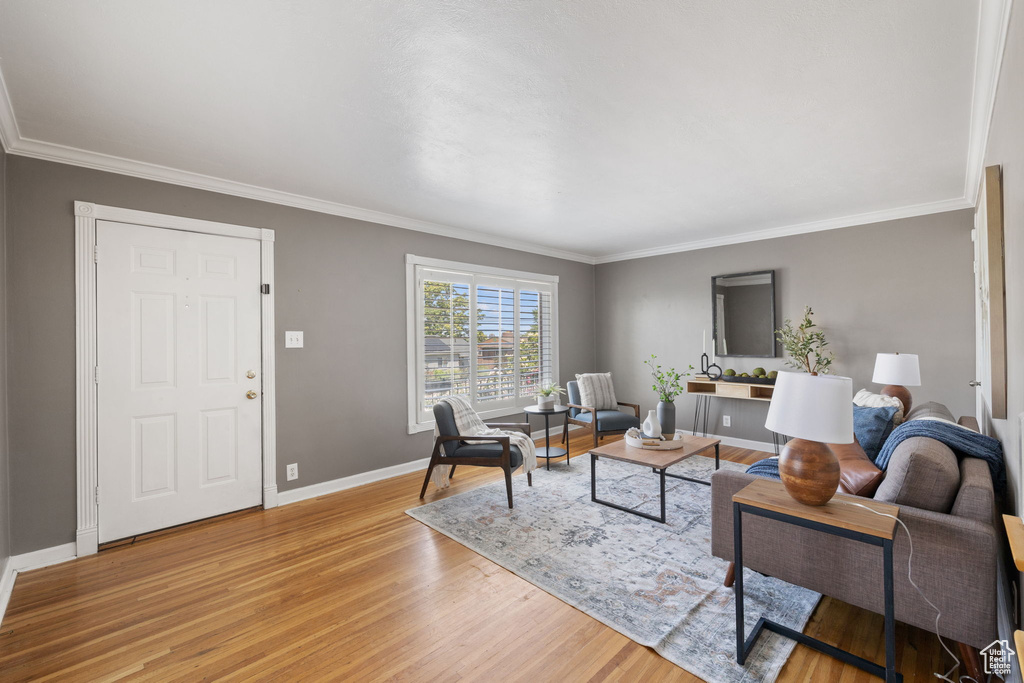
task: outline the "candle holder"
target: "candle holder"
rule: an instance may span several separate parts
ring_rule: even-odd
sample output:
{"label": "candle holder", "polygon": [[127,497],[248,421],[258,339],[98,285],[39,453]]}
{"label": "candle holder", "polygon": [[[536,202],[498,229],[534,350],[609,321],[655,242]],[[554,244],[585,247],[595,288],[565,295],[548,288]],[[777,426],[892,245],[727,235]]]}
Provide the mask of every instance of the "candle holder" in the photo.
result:
{"label": "candle holder", "polygon": [[721,378],[722,374],[722,369],[717,364],[709,362],[709,358],[706,353],[702,353],[701,360],[701,373],[707,376],[709,379],[714,380]]}

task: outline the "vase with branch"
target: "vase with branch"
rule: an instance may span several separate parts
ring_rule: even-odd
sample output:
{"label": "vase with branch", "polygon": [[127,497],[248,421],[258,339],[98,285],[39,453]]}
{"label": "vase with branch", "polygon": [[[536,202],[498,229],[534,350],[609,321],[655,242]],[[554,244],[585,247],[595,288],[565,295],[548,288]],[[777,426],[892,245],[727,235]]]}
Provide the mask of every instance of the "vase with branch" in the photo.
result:
{"label": "vase with branch", "polygon": [[827,349],[829,343],[824,334],[812,320],[813,312],[810,306],[806,306],[804,312],[803,320],[795,328],[791,320],[786,319],[783,327],[776,331],[776,336],[789,357],[786,361],[787,366],[804,371],[812,375],[829,374],[834,360],[833,352]]}
{"label": "vase with branch", "polygon": [[694,366],[690,365],[682,372],[677,371],[674,367],[665,371],[661,365],[656,363],[657,357],[652,354],[650,359],[643,362],[650,367],[654,382],[652,388],[659,396],[659,401],[657,409],[657,417],[663,433],[670,434],[675,433],[675,408],[674,399],[684,391],[683,379],[691,375]]}

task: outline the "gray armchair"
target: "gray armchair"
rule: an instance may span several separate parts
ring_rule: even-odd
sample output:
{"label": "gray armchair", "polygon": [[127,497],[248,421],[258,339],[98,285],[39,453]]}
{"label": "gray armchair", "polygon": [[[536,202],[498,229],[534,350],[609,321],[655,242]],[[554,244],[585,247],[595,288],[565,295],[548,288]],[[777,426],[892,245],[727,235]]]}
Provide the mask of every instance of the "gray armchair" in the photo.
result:
{"label": "gray armchair", "polygon": [[[511,445],[509,436],[467,436],[459,435],[451,405],[446,402],[439,402],[432,407],[437,426],[438,432],[419,498],[424,498],[434,466],[451,466],[449,477],[453,476],[457,465],[464,465],[502,468],[504,472],[509,508],[513,508],[513,499],[511,477],[512,472],[523,464],[523,454],[517,446]],[[487,423],[488,427],[519,430],[530,436],[530,426],[525,423]],[[532,487],[532,473],[527,473],[528,485]]]}
{"label": "gray armchair", "polygon": [[568,425],[572,424],[590,429],[593,435],[593,445],[597,448],[599,438],[613,434],[622,434],[632,427],[640,427],[640,405],[618,401],[619,406],[632,408],[633,414],[628,413],[618,410],[597,410],[592,407],[583,406],[578,381],[569,381],[566,386],[570,410],[567,417],[563,434],[563,443],[568,438]]}

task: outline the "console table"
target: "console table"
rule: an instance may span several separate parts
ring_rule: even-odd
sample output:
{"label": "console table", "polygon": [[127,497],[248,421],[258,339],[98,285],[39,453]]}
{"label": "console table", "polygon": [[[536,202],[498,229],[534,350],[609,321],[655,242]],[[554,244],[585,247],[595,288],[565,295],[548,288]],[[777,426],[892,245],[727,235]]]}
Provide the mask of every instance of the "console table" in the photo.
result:
{"label": "console table", "polygon": [[[692,432],[695,436],[700,425],[701,435],[706,437],[709,409],[712,397],[727,398],[770,402],[774,391],[774,385],[738,382],[732,382],[697,378],[687,381],[686,388],[687,393],[695,396],[696,402]],[[785,438],[773,432],[773,442],[777,456],[781,444],[785,444]]]}

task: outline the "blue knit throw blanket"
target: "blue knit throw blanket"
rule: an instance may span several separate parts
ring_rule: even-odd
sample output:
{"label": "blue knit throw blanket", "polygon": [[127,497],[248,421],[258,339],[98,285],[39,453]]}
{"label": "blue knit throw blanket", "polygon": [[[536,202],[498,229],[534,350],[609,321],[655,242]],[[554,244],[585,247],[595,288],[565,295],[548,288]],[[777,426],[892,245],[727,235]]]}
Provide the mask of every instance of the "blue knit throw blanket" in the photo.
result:
{"label": "blue knit throw blanket", "polygon": [[926,437],[936,439],[950,448],[959,458],[972,457],[987,461],[993,481],[993,487],[997,495],[1002,495],[1005,490],[1006,479],[1003,453],[1001,443],[995,439],[959,426],[936,420],[912,420],[902,424],[894,430],[884,444],[874,463],[881,469],[885,470],[895,449],[906,439],[914,437]]}
{"label": "blue knit throw blanket", "polygon": [[779,472],[778,457],[777,456],[764,459],[754,463],[747,468],[746,473],[768,478],[781,479]]}

